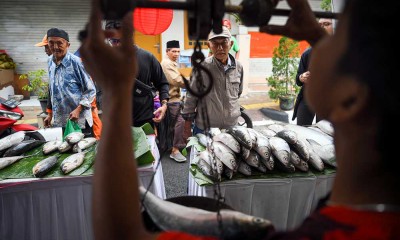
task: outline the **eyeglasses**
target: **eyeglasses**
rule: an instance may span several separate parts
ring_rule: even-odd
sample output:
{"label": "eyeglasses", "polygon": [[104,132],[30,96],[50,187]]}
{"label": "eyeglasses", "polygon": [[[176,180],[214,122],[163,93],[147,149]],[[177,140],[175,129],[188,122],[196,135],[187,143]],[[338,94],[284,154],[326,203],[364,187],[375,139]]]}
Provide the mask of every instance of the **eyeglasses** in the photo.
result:
{"label": "eyeglasses", "polygon": [[333,24],[330,22],[322,22],[320,23],[319,23],[321,27],[328,27]]}
{"label": "eyeglasses", "polygon": [[108,39],[108,42],[113,45],[116,45],[120,43],[120,39],[117,39],[112,38]]}

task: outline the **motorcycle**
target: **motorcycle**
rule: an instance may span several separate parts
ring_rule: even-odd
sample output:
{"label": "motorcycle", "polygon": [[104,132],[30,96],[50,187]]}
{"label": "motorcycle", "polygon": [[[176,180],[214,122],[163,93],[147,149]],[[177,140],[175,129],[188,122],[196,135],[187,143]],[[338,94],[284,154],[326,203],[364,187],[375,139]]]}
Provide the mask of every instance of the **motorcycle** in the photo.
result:
{"label": "motorcycle", "polygon": [[0,138],[5,137],[19,131],[25,131],[26,135],[25,140],[33,139],[40,140],[45,140],[45,138],[38,132],[39,128],[29,124],[18,124],[17,121],[22,119],[24,115],[23,111],[17,106],[21,103],[13,99],[6,100],[6,99],[0,97]]}

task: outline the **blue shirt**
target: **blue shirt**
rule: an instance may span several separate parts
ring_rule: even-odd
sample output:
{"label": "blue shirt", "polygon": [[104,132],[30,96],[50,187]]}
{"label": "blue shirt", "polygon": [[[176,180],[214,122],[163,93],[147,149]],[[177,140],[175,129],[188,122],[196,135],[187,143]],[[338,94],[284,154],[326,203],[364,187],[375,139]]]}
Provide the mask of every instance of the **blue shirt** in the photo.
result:
{"label": "blue shirt", "polygon": [[65,127],[70,113],[77,108],[79,104],[82,105],[82,110],[79,117],[78,124],[83,130],[85,127],[85,120],[88,122],[89,126],[93,126],[93,122],[91,110],[91,103],[94,99],[96,92],[94,84],[90,77],[85,70],[80,58],[68,52],[58,66],[50,56],[49,64],[49,82],[50,94],[53,116],[53,126],[58,127]]}

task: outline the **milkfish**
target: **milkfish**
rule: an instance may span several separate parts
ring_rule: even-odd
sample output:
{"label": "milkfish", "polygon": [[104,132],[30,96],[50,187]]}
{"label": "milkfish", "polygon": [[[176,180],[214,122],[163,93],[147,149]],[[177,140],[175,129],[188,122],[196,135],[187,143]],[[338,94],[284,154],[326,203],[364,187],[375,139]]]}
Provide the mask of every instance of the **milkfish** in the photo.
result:
{"label": "milkfish", "polygon": [[24,131],[21,131],[14,133],[1,139],[0,140],[0,151],[10,148],[10,147],[19,143],[23,141],[25,137],[25,133]]}
{"label": "milkfish", "polygon": [[234,171],[226,167],[225,169],[224,167],[224,174],[228,179],[232,179],[233,175],[234,175]]}
{"label": "milkfish", "polygon": [[[218,178],[219,180],[223,171],[224,165],[220,159],[214,155],[216,157],[213,157],[210,151],[211,150],[206,150],[199,153],[198,156],[209,164],[211,168],[217,172],[218,174]],[[214,161],[215,159],[215,163]]]}
{"label": "milkfish", "polygon": [[224,165],[234,171],[236,171],[238,167],[236,159],[235,153],[222,143],[218,142],[213,142],[212,144],[214,151],[215,156],[220,160],[222,161]]}
{"label": "milkfish", "polygon": [[217,172],[213,170],[213,169],[204,159],[200,158],[199,157],[196,164],[203,174],[208,177],[212,180],[214,181],[219,180],[219,177]]}
{"label": "milkfish", "polygon": [[232,127],[229,127],[227,131],[243,146],[248,149],[251,149],[253,143],[249,133],[246,127],[240,126],[236,126]]}
{"label": "milkfish", "polygon": [[300,156],[306,161],[308,161],[309,157],[309,150],[306,144],[302,139],[298,137],[296,132],[295,132],[291,130],[285,129],[277,133],[277,136],[283,139],[288,143],[289,143],[291,147],[293,147]]}
{"label": "milkfish", "polygon": [[239,143],[231,134],[227,133],[221,133],[213,137],[213,141],[225,143],[224,144],[227,146],[234,152],[236,153],[240,153],[240,145]]}
{"label": "milkfish", "polygon": [[280,124],[275,124],[277,123],[273,124],[267,125],[267,128],[275,132],[275,133],[279,133],[278,132],[283,130],[284,128],[284,126]]}
{"label": "milkfish", "polygon": [[43,146],[42,153],[46,155],[58,150],[58,148],[62,143],[62,141],[60,140],[52,140],[54,141],[50,141],[44,144]]}
{"label": "milkfish", "polygon": [[201,133],[197,133],[195,136],[198,138],[199,142],[202,146],[207,147],[209,140],[209,139],[205,134]]}
{"label": "milkfish", "polygon": [[90,147],[96,143],[97,141],[97,139],[93,137],[87,137],[89,138],[84,138],[77,143],[73,146],[73,152],[79,152],[84,150]]}
{"label": "milkfish", "polygon": [[277,137],[271,137],[269,140],[269,141],[271,148],[272,153],[275,157],[275,159],[279,162],[285,167],[289,167],[290,161],[289,163],[290,157],[290,148],[287,142],[281,138]]}
{"label": "milkfish", "polygon": [[291,130],[295,132],[299,138],[304,140],[307,139],[312,139],[322,145],[331,144],[333,143],[333,138],[330,136],[317,131],[306,127],[293,124],[288,124],[283,128]]}
{"label": "milkfish", "polygon": [[39,140],[25,140],[9,148],[3,155],[3,157],[19,156],[30,150],[35,148],[45,143],[45,141]]}
{"label": "milkfish", "polygon": [[78,142],[84,138],[84,134],[81,132],[73,132],[69,134],[63,139],[71,145],[78,143]]}
{"label": "milkfish", "polygon": [[323,171],[325,167],[324,164],[324,163],[320,157],[319,158],[318,153],[317,155],[311,147],[309,152],[310,154],[310,156],[309,161],[307,163],[313,167],[315,169],[319,171]]}
{"label": "milkfish", "polygon": [[326,120],[322,120],[318,121],[315,125],[323,132],[333,137],[334,131],[334,127],[333,129],[332,123]]}
{"label": "milkfish", "polygon": [[259,165],[264,165],[267,169],[271,171],[272,170],[273,170],[275,165],[275,161],[272,153],[269,158],[269,159],[260,158],[262,164]]}
{"label": "milkfish", "polygon": [[60,167],[62,172],[65,174],[69,173],[80,166],[81,166],[84,161],[85,153],[87,152],[79,152],[81,153],[76,153],[69,156],[63,160]]}
{"label": "milkfish", "polygon": [[46,175],[47,173],[51,171],[54,166],[55,168],[58,158],[58,156],[51,156],[42,160],[36,164],[35,165],[32,170],[34,176],[37,177],[42,177]]}
{"label": "milkfish", "polygon": [[291,151],[290,156],[290,161],[295,167],[297,169],[304,172],[307,172],[309,169],[308,163],[299,156],[295,151]]}
{"label": "milkfish", "polygon": [[321,145],[315,141],[311,139],[307,139],[307,140],[310,144],[312,147],[314,151],[321,159],[324,163],[325,164],[336,168],[337,167],[335,155],[335,151],[334,144]]}
{"label": "milkfish", "polygon": [[31,157],[29,156],[14,156],[10,157],[4,157],[0,158],[0,169],[2,169],[24,158]]}
{"label": "milkfish", "polygon": [[250,154],[248,158],[245,159],[245,161],[248,165],[253,167],[258,168],[260,164],[260,158],[259,154],[255,151],[254,150],[250,150]]}
{"label": "milkfish", "polygon": [[222,132],[221,131],[219,128],[210,128],[209,132],[212,137],[214,137]]}
{"label": "milkfish", "polygon": [[257,170],[263,173],[266,173],[267,171],[267,169],[265,165],[264,164],[260,164],[257,168]]}
{"label": "milkfish", "polygon": [[62,144],[58,146],[58,149],[60,153],[64,153],[70,150],[70,148],[71,150],[73,146],[66,141],[62,142]]}
{"label": "milkfish", "polygon": [[209,236],[229,240],[240,240],[244,239],[249,240],[260,239],[264,238],[267,234],[275,230],[272,224],[269,220],[249,215],[236,211],[224,209],[220,210],[220,217],[223,236],[220,235],[220,225],[217,217],[217,213],[196,208],[183,206],[178,204],[162,200],[150,192],[146,192],[145,188],[140,187],[140,194],[143,199],[145,195],[145,199],[142,201],[145,208],[150,217],[157,226],[164,231],[177,231],[199,236]]}
{"label": "milkfish", "polygon": [[246,162],[242,161],[239,162],[238,170],[236,170],[246,176],[251,176],[252,172],[251,168]]}
{"label": "milkfish", "polygon": [[[255,149],[262,159],[266,161],[269,160],[271,153],[271,148],[269,140],[267,137],[260,135],[262,136],[258,136],[256,145]],[[268,166],[267,168],[269,169]]]}
{"label": "milkfish", "polygon": [[276,135],[276,132],[264,126],[262,127],[261,127],[257,129],[260,134],[268,138],[272,137]]}
{"label": "milkfish", "polygon": [[241,146],[241,150],[240,154],[243,159],[247,159],[250,155],[250,149],[247,148],[243,146]]}
{"label": "milkfish", "polygon": [[247,128],[247,129],[252,140],[252,148],[256,147],[257,141],[257,137],[259,134],[257,131],[251,128]]}

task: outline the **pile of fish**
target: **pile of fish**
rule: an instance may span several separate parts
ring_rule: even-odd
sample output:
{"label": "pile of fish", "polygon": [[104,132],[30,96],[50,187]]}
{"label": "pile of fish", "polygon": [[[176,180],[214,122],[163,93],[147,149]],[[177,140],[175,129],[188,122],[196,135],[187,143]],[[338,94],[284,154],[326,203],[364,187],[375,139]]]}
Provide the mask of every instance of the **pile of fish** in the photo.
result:
{"label": "pile of fish", "polygon": [[275,169],[291,173],[298,171],[304,172],[308,172],[310,167],[318,171],[323,171],[327,165],[336,169],[335,151],[333,140],[333,128],[330,122],[323,120],[311,126],[307,127],[277,122],[254,129],[241,126],[236,126],[226,129],[211,128],[208,134],[197,134],[196,136],[200,144],[207,148],[205,151],[197,152],[194,157],[192,163],[196,164],[202,173],[214,181],[221,181],[223,175],[230,179],[238,172],[246,176],[250,176],[255,172],[260,173],[267,173]]}
{"label": "pile of fish", "polygon": [[[31,157],[30,155],[24,156],[25,153],[31,150],[39,147],[43,145],[42,149],[43,155],[48,155],[56,152],[61,153],[72,152],[74,153],[63,160],[60,167],[63,174],[67,174],[82,165],[85,155],[85,150],[97,143],[97,139],[91,137],[85,138],[83,133],[77,132],[71,133],[64,138],[64,142],[60,140],[48,141],[48,142],[37,140],[24,140],[25,136],[25,132],[21,131],[10,135],[4,138],[0,139],[0,152],[2,157],[0,157],[0,170],[15,163],[25,158]],[[43,177],[54,168],[57,164],[60,154],[56,154],[48,157],[40,161],[33,167],[32,172],[35,177]]]}

